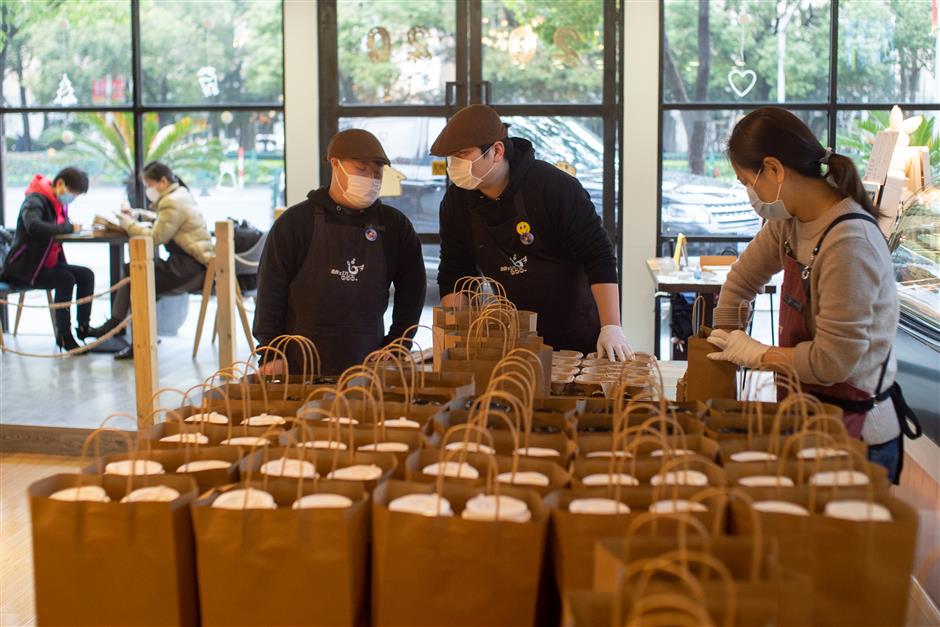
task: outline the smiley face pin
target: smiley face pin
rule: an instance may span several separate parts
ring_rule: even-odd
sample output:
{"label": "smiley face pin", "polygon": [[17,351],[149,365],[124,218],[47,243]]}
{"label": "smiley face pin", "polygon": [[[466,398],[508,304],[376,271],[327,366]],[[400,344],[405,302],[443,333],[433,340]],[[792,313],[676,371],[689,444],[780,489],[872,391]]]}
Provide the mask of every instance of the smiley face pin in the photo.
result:
{"label": "smiley face pin", "polygon": [[521,236],[531,232],[531,228],[528,222],[524,221],[517,222],[516,229],[517,233]]}

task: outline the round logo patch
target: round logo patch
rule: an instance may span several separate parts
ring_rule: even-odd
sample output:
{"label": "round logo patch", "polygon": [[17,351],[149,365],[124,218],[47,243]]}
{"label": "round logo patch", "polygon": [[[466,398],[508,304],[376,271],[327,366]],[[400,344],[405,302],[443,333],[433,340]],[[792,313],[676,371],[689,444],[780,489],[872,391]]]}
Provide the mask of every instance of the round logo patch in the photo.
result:
{"label": "round logo patch", "polygon": [[378,239],[378,233],[376,229],[372,227],[365,228],[364,235],[367,241],[373,242]]}
{"label": "round logo patch", "polygon": [[520,235],[520,240],[522,244],[527,246],[532,244],[534,241],[534,236],[531,232],[527,232]]}
{"label": "round logo patch", "polygon": [[531,228],[528,222],[524,221],[520,221],[516,226],[516,230],[519,235],[524,235],[531,232]]}

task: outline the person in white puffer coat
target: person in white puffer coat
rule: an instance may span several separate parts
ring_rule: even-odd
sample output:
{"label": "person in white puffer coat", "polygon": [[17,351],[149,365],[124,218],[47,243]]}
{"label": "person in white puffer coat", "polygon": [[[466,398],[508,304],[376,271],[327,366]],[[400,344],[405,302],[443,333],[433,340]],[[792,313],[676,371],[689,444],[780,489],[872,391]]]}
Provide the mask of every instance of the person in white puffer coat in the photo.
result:
{"label": "person in white puffer coat", "polygon": [[[189,188],[166,164],[154,161],[145,166],[141,177],[152,211],[122,209],[121,224],[129,236],[152,236],[155,246],[164,245],[170,256],[165,260],[155,257],[154,264],[155,291],[158,299],[162,295],[186,293],[199,288],[203,283],[207,265],[214,256],[214,247],[204,219]],[[130,310],[130,286],[127,285],[117,292],[110,320],[97,330],[104,332],[111,330],[127,317]],[[129,359],[133,357],[132,348],[129,346],[115,355],[115,359]]]}

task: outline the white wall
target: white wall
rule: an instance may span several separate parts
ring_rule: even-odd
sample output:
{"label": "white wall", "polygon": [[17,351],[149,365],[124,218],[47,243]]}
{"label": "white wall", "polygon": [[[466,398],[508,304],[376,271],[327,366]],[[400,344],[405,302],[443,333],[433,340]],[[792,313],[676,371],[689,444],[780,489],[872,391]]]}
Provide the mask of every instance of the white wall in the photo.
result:
{"label": "white wall", "polygon": [[628,339],[635,350],[652,352],[654,337],[654,314],[653,283],[646,269],[646,259],[656,254],[657,224],[657,196],[659,129],[659,79],[660,73],[659,0],[629,0],[624,3],[624,71],[623,100],[624,106],[623,133],[624,155],[622,189],[623,206],[622,287],[623,301],[622,320]]}
{"label": "white wall", "polygon": [[285,108],[286,160],[286,193],[288,206],[302,201],[310,190],[319,186],[319,133],[317,0],[284,0]]}

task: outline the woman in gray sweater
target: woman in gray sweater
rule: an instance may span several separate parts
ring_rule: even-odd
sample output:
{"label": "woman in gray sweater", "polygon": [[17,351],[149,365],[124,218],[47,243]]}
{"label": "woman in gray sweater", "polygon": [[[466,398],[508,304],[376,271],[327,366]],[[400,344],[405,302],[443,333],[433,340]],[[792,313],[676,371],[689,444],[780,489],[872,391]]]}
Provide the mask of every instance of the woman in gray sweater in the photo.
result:
{"label": "woman in gray sweater", "polygon": [[[708,340],[722,350],[708,357],[753,368],[782,362],[796,371],[804,391],[843,408],[845,426],[852,437],[860,437],[869,445],[869,458],[885,466],[892,480],[899,478],[905,424],[899,418],[891,398],[897,365],[891,351],[899,319],[899,307],[891,255],[877,223],[878,211],[871,204],[852,160],[822,147],[809,128],[793,114],[781,108],[763,107],[740,119],[728,141],[728,156],[740,182],[746,186],[753,208],[767,222],[731,269],[715,312],[716,330]],[[771,277],[783,269],[785,277],[781,290],[780,347],[771,347],[754,340],[737,327],[739,305],[751,301]]]}

